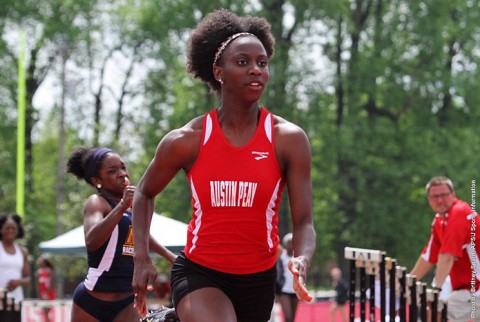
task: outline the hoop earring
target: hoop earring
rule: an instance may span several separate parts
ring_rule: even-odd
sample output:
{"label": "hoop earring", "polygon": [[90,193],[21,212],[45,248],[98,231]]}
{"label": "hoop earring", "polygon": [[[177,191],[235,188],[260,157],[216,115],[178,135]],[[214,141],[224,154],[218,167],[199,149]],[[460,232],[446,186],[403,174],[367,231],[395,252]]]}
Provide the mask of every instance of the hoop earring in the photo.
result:
{"label": "hoop earring", "polygon": [[97,189],[101,189],[102,187],[102,185],[101,184],[97,184],[96,187]]}

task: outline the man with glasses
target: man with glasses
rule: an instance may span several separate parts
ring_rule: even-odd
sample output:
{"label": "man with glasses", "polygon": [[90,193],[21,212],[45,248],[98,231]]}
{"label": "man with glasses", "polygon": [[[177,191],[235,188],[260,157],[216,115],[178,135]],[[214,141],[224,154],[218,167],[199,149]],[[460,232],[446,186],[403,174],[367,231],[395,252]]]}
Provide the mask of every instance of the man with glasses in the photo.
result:
{"label": "man with glasses", "polygon": [[[477,277],[480,273],[480,263],[476,251],[480,249],[480,220],[468,203],[457,198],[451,180],[445,177],[433,177],[426,186],[426,190],[430,206],[436,213],[433,222],[429,240],[422,252],[410,274],[415,275],[418,281],[436,264],[436,272],[432,286],[440,291],[446,279],[450,275],[452,290],[447,299],[448,307],[448,316],[450,321],[480,321],[480,303],[478,299],[478,291],[479,281]],[[474,304],[479,304],[477,309]]]}

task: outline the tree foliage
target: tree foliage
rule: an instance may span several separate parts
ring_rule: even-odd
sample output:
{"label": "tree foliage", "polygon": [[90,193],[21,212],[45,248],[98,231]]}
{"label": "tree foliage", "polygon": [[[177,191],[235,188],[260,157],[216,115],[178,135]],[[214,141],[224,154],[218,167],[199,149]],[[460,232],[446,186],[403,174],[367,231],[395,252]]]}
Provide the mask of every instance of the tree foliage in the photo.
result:
{"label": "tree foliage", "polygon": [[[221,1],[73,1],[58,0],[49,2],[13,1],[0,9],[0,80],[0,158],[2,162],[0,195],[3,213],[15,210],[15,166],[16,96],[17,43],[13,40],[22,28],[28,35],[28,144],[30,170],[25,179],[30,183],[25,216],[30,228],[27,243],[34,251],[40,241],[81,223],[83,201],[93,190],[69,176],[64,179],[65,199],[62,205],[56,205],[60,141],[60,105],[66,110],[65,151],[70,152],[77,145],[109,145],[126,157],[134,183],[140,178],[164,134],[216,106],[218,102],[205,86],[185,72],[185,53],[188,36],[199,20],[212,10],[224,7],[239,13],[264,16],[270,21],[276,41],[276,51],[271,64],[271,80],[262,102],[269,110],[300,125],[310,138],[312,153],[312,183],[314,190],[314,212],[318,248],[313,264],[320,270],[335,262],[342,263],[344,246],[383,249],[411,268],[427,238],[432,215],[425,198],[424,185],[432,175],[446,175],[453,178],[459,198],[471,201],[470,184],[476,177],[480,142],[475,130],[479,117],[480,74],[479,69],[479,1],[360,0],[318,1],[293,0]],[[183,221],[190,218],[191,204],[185,176],[181,172],[156,201],[156,210]],[[291,229],[286,201],[281,208],[281,234]],[[55,103],[51,106],[35,96],[42,93],[44,85]]]}

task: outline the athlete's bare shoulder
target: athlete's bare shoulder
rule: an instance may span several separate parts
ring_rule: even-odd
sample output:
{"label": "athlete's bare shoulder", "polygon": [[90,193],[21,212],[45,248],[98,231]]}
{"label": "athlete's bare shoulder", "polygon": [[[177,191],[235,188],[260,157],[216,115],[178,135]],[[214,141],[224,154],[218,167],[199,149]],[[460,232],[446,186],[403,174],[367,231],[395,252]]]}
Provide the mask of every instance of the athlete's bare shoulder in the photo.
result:
{"label": "athlete's bare shoulder", "polygon": [[182,146],[186,144],[188,145],[192,144],[192,141],[196,142],[200,142],[202,132],[203,124],[203,116],[200,116],[193,119],[183,126],[179,128],[173,130],[166,134],[166,135],[162,140],[162,142],[165,141],[176,146]]}
{"label": "athlete's bare shoulder", "polygon": [[197,157],[200,146],[203,124],[203,116],[200,116],[193,119],[182,127],[173,130],[166,134],[160,142],[158,146],[156,155],[160,158],[160,154],[165,157],[170,157],[175,158],[178,162],[179,167],[186,169],[188,169]]}
{"label": "athlete's bare shoulder", "polygon": [[202,115],[196,117],[190,121],[178,130],[182,130],[190,132],[191,134],[195,133],[196,134],[200,133],[200,135],[203,128],[203,125],[204,115]]}
{"label": "athlete's bare shoulder", "polygon": [[279,116],[274,116],[275,146],[277,157],[281,167],[284,171],[294,159],[298,158],[304,162],[310,160],[310,144],[307,135],[301,127]]}
{"label": "athlete's bare shoulder", "polygon": [[276,135],[276,136],[295,135],[301,135],[299,136],[305,135],[305,133],[303,129],[297,125],[277,115],[274,115],[274,127]]}

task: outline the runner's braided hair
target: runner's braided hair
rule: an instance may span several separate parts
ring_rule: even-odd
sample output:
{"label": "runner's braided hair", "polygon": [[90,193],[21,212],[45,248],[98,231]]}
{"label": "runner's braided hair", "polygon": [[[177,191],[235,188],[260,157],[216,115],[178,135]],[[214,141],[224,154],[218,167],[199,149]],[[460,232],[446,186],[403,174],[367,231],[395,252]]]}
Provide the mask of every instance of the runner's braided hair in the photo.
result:
{"label": "runner's braided hair", "polygon": [[218,49],[227,38],[237,33],[246,32],[253,34],[261,41],[266,51],[268,60],[272,57],[274,53],[275,40],[271,32],[271,27],[265,18],[249,16],[240,17],[226,9],[219,9],[208,14],[197,26],[191,36],[188,44],[187,61],[187,71],[195,77],[200,79],[208,85],[212,91],[218,95],[220,94],[220,83],[214,78],[212,65],[213,65],[215,55]]}

